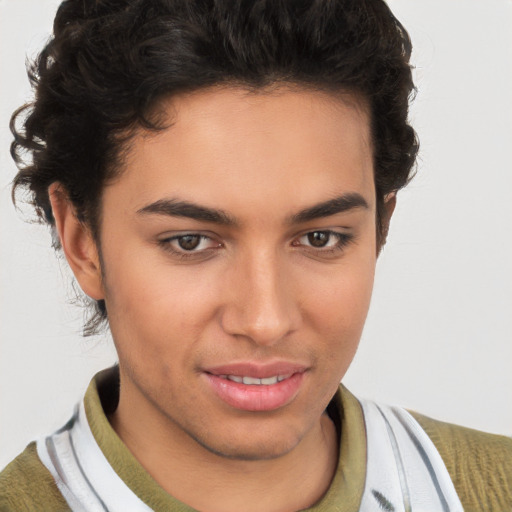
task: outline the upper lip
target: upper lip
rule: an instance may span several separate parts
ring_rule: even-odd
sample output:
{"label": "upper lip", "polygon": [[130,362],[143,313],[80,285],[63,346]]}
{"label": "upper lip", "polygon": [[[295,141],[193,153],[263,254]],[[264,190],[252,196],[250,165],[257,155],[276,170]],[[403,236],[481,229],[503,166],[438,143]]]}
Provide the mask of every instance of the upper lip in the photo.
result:
{"label": "upper lip", "polygon": [[285,361],[263,362],[244,362],[242,361],[214,366],[206,368],[203,371],[210,374],[219,376],[224,375],[244,376],[262,379],[282,375],[291,375],[297,373],[301,373],[307,371],[307,366],[303,364]]}

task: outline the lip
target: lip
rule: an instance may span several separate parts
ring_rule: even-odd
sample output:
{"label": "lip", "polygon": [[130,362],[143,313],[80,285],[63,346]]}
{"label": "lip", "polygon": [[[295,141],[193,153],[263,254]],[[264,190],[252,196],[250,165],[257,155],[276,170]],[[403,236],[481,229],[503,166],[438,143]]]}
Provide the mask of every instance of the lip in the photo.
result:
{"label": "lip", "polygon": [[305,372],[307,368],[305,365],[283,361],[276,361],[267,363],[247,362],[241,362],[222,365],[206,368],[203,371],[208,374],[216,376],[226,375],[247,376],[261,379],[271,377],[277,375],[288,375]]}
{"label": "lip", "polygon": [[[228,405],[238,410],[251,411],[270,411],[278,409],[290,403],[299,391],[308,367],[298,364],[280,361],[267,364],[260,364],[252,362],[243,362],[218,366],[204,370],[203,374],[215,395]],[[262,379],[279,375],[288,377],[276,383],[268,385],[249,385],[236,382],[226,379],[226,375],[244,376]]]}

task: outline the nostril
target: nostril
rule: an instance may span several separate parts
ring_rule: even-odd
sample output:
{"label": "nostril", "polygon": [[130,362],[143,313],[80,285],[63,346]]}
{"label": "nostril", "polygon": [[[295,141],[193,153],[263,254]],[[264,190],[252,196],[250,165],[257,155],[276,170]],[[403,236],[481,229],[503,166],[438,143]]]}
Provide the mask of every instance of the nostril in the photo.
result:
{"label": "nostril", "polygon": [[232,335],[247,337],[257,344],[270,345],[277,343],[288,335],[294,328],[294,324],[293,315],[287,310],[269,310],[268,307],[263,310],[258,311],[254,309],[250,310],[234,307],[224,312],[222,320],[223,329],[228,333]]}

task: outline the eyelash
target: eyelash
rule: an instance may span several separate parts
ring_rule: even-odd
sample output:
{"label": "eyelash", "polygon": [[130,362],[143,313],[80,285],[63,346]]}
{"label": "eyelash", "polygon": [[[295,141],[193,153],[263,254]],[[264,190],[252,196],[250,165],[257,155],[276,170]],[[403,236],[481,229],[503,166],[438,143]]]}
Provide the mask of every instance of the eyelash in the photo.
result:
{"label": "eyelash", "polygon": [[306,233],[295,239],[292,245],[299,247],[303,244],[298,243],[295,245],[295,242],[299,240],[314,234],[323,234],[329,236],[329,243],[332,236],[337,240],[332,246],[326,247],[325,246],[316,248],[316,247],[309,245],[308,246],[304,245],[307,249],[309,251],[322,256],[335,256],[343,252],[348,245],[354,241],[354,234],[342,233],[336,231],[325,229],[327,230],[317,230],[309,231]]}
{"label": "eyelash", "polygon": [[217,243],[216,247],[210,247],[200,250],[196,250],[176,249],[172,246],[172,242],[189,237],[197,237],[200,239],[199,244],[206,240],[213,240],[213,238],[202,234],[191,232],[173,236],[158,241],[158,245],[168,252],[182,260],[211,254],[213,250],[222,247],[222,243]]}
{"label": "eyelash", "polygon": [[[354,241],[354,234],[342,233],[327,229],[325,230],[315,230],[306,232],[293,240],[292,247],[299,247],[304,246],[309,251],[322,256],[335,256],[342,252],[348,245]],[[158,241],[158,245],[168,252],[177,257],[181,260],[193,258],[199,258],[213,254],[211,253],[224,245],[218,242],[215,246],[197,250],[175,249],[171,244],[187,237],[200,237],[199,245],[200,243],[207,240],[215,241],[212,237],[192,232],[173,236]],[[301,244],[297,241],[314,234],[323,234],[329,236],[328,244],[332,236],[337,239],[333,246],[325,247],[326,246],[315,248],[314,246]]]}

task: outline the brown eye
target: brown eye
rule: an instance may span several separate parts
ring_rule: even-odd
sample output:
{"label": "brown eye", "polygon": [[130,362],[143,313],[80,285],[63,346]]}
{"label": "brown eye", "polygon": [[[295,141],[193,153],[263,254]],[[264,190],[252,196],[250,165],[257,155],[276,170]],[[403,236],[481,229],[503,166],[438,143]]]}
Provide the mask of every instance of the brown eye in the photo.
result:
{"label": "brown eye", "polygon": [[313,231],[315,232],[308,233],[307,236],[308,241],[311,246],[319,248],[326,246],[330,240],[331,236],[331,233],[326,231]]}
{"label": "brown eye", "polygon": [[198,247],[203,237],[199,235],[185,235],[177,238],[177,241],[180,248],[187,251],[192,251]]}
{"label": "brown eye", "polygon": [[304,254],[319,258],[333,259],[341,257],[344,253],[345,247],[351,243],[354,239],[354,235],[349,233],[344,233],[327,229],[325,230],[311,231],[304,234],[292,242],[292,247],[303,248]]}

